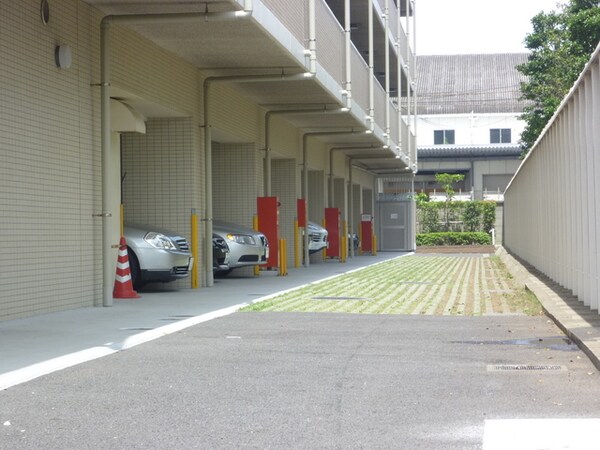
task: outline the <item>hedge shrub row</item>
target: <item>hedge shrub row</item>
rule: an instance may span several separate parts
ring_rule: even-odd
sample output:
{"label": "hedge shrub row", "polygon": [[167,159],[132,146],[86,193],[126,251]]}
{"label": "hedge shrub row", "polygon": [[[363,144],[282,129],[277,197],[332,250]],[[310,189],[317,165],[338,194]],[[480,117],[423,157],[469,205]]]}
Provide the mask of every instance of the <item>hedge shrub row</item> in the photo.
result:
{"label": "hedge shrub row", "polygon": [[431,233],[417,234],[416,239],[417,246],[425,246],[476,245],[492,245],[492,238],[488,233],[482,232],[437,232],[435,233]]}
{"label": "hedge shrub row", "polygon": [[456,231],[481,231],[488,232],[494,227],[496,202],[490,201],[474,201],[426,202],[422,201],[417,203],[417,218],[419,230],[425,233]]}

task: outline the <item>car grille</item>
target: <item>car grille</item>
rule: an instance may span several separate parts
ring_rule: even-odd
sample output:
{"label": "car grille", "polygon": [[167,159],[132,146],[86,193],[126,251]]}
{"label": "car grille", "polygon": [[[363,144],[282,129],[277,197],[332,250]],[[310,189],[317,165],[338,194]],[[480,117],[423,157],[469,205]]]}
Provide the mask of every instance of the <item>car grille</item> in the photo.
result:
{"label": "car grille", "polygon": [[174,238],[175,242],[180,251],[190,252],[189,251],[190,249],[188,241],[184,238]]}
{"label": "car grille", "polygon": [[258,262],[259,258],[258,255],[244,255],[240,257],[238,261],[241,262]]}
{"label": "car grille", "polygon": [[173,267],[173,274],[180,275],[186,275],[188,272],[188,266],[175,266],[177,267]]}
{"label": "car grille", "polygon": [[321,235],[309,235],[311,241],[319,243],[320,242],[324,242],[326,241],[326,237]]}

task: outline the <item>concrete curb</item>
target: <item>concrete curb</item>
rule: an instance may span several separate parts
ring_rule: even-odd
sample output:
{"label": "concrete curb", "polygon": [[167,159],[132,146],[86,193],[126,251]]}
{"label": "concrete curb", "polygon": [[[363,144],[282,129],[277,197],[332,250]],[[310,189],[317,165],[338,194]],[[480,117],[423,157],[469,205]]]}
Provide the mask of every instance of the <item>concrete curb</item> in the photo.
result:
{"label": "concrete curb", "polygon": [[561,330],[587,355],[598,370],[600,370],[600,315],[586,306],[570,291],[559,285],[526,263],[519,260],[509,254],[507,250],[500,246],[495,253],[502,261],[517,283],[532,292],[540,302],[544,311],[549,318],[554,321]]}

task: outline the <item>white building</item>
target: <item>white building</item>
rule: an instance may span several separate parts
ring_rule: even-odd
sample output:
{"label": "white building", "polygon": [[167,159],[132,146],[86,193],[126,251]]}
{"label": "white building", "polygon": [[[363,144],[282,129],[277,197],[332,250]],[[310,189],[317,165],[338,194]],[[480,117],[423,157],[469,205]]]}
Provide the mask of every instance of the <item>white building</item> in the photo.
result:
{"label": "white building", "polygon": [[523,110],[524,102],[520,100],[520,83],[525,79],[516,69],[517,65],[525,63],[528,54],[480,54],[469,55],[419,56],[417,60],[418,67],[417,84],[418,97],[417,144],[419,152],[418,173],[415,179],[415,190],[431,193],[442,190],[434,178],[436,173],[459,173],[465,175],[464,181],[457,186],[457,191],[472,192],[475,199],[485,198],[501,199],[505,188],[520,164],[520,153],[519,140],[525,124],[519,117]]}

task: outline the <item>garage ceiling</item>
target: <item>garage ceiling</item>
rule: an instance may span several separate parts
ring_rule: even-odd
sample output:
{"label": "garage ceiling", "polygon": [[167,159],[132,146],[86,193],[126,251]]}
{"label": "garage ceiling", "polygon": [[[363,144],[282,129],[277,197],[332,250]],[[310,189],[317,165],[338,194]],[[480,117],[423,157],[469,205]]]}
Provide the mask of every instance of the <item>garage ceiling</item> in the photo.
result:
{"label": "garage ceiling", "polygon": [[[288,74],[300,73],[306,70],[287,50],[272,40],[254,20],[229,22],[169,23],[157,23],[127,26],[152,42],[187,61],[212,76],[283,73]],[[282,83],[264,82],[238,83],[236,89],[267,109],[333,108],[342,106],[317,80]],[[84,0],[107,15],[223,12],[240,10],[239,4],[232,0],[179,1],[174,0]],[[361,133],[339,136],[317,137],[332,147],[373,146],[374,150],[347,152],[355,164],[375,173],[394,171],[405,167],[401,160],[393,158],[393,152],[381,148],[381,142],[372,135]],[[284,119],[307,132],[334,130],[364,130],[364,122],[359,121],[350,113],[321,115],[308,114],[286,115]],[[161,112],[157,105],[152,105],[152,111]],[[142,100],[138,98],[133,100],[139,104]],[[119,93],[122,98],[127,94]],[[375,155],[379,159],[371,159]]]}

